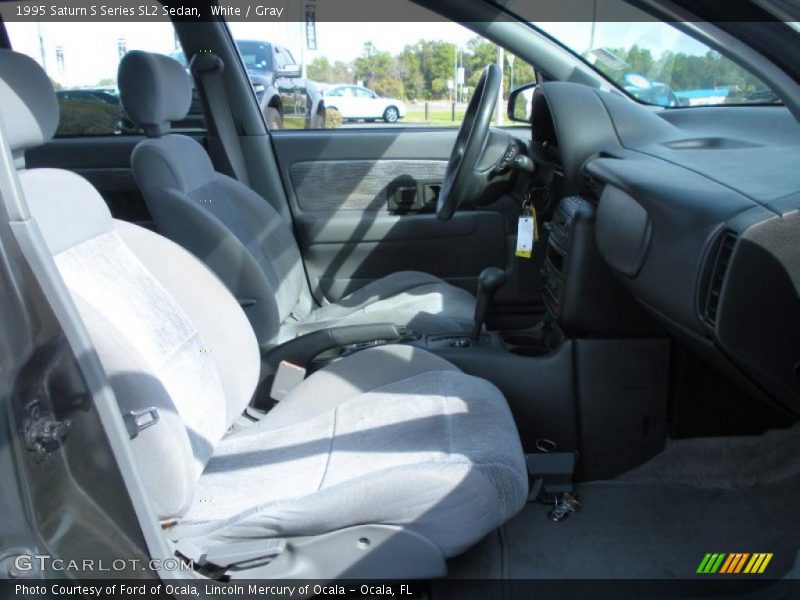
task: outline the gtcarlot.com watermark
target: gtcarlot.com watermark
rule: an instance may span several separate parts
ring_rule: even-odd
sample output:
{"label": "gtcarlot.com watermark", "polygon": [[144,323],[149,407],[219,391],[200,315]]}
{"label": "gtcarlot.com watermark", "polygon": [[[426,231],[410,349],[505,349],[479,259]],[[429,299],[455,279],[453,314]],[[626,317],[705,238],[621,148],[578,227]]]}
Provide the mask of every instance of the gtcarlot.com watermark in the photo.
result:
{"label": "gtcarlot.com watermark", "polygon": [[48,554],[28,555],[17,555],[12,561],[12,570],[20,575],[33,571],[44,572],[57,572],[94,573],[99,574],[138,571],[175,571],[192,570],[194,566],[193,560],[178,558],[154,559],[147,561],[135,559],[115,559],[107,562],[101,559],[67,559],[55,558]]}

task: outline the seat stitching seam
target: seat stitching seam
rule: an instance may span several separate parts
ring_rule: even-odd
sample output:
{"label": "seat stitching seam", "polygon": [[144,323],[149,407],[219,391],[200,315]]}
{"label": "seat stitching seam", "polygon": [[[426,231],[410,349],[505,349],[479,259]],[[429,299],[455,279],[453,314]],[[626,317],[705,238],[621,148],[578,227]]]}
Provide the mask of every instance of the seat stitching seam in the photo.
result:
{"label": "seat stitching seam", "polygon": [[322,474],[315,493],[321,490],[325,481],[331,461],[334,443],[336,436],[336,431],[338,420],[338,415],[339,407],[337,406],[333,411],[332,419],[331,436],[328,452]]}
{"label": "seat stitching seam", "polygon": [[488,485],[493,491],[497,502],[498,510],[496,527],[500,527],[504,521],[505,506],[498,487],[493,484],[491,479],[486,475],[480,467],[489,467],[497,469],[504,469],[511,472],[514,476],[518,473],[512,467],[504,463],[493,461],[494,462],[482,463],[474,462],[470,463],[474,468],[475,472],[481,476],[486,481]]}
{"label": "seat stitching seam", "polygon": [[[273,501],[246,509],[236,514],[216,521],[220,526],[207,532],[217,535],[229,528],[237,525],[245,520],[256,516],[283,504],[292,504],[308,500],[317,494],[329,494],[343,486],[379,475],[405,470],[416,470],[442,466],[440,461],[426,461],[415,464],[398,466],[343,481],[323,490],[302,495]],[[466,466],[477,473],[495,493],[495,497],[501,513],[503,505],[498,491],[491,481],[481,470],[475,467],[481,466],[488,467],[497,467],[517,473],[512,467],[504,463],[495,461],[478,463],[467,460],[453,460],[448,464],[460,466]],[[190,526],[215,523],[212,519],[205,521],[183,521],[182,524]],[[502,520],[502,515],[498,515],[498,527]]]}
{"label": "seat stitching seam", "polygon": [[[431,369],[414,374],[402,379],[394,380],[360,392],[355,396],[349,397],[339,405],[319,413],[316,416],[318,417],[332,411],[337,411],[340,407],[365,395],[382,391],[384,388],[404,383],[426,374],[438,372],[441,373],[451,373],[449,372],[464,374],[460,371],[443,369]],[[297,427],[300,423],[290,423],[267,431],[271,434],[288,428]]]}
{"label": "seat stitching seam", "polygon": [[197,330],[195,330],[183,340],[174,346],[168,354],[163,357],[163,362],[166,363],[170,362],[179,352],[191,342],[197,340],[201,346],[204,344],[202,338]]}

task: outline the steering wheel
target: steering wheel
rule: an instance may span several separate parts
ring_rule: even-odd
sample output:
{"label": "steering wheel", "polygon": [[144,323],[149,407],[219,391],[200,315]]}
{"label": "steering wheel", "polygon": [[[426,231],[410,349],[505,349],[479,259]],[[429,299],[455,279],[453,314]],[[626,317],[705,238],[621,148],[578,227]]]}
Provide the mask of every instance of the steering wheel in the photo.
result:
{"label": "steering wheel", "polygon": [[477,200],[484,187],[483,174],[478,167],[489,133],[489,129],[500,91],[502,75],[500,70],[494,63],[486,66],[470,100],[456,139],[455,144],[445,171],[444,178],[437,201],[436,214],[440,220],[449,220],[461,204],[469,204]]}

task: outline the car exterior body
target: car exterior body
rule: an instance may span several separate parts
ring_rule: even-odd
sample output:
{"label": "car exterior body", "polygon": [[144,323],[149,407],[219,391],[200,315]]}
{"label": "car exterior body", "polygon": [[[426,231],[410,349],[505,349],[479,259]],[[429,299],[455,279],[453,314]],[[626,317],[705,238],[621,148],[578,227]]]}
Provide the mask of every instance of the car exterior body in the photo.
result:
{"label": "car exterior body", "polygon": [[324,93],[327,108],[338,111],[344,120],[356,120],[360,119],[371,120],[381,119],[389,123],[393,123],[406,116],[406,108],[404,103],[398,99],[381,97],[373,91],[359,85],[338,85],[327,88]]}
{"label": "car exterior body", "polygon": [[97,102],[115,106],[119,106],[120,102],[119,97],[114,91],[102,88],[92,88],[90,89],[80,89],[58,90],[56,94],[59,103],[68,102]]}
{"label": "car exterior body", "polygon": [[325,107],[322,94],[315,84],[302,77],[300,66],[289,50],[266,41],[250,40],[237,40],[236,43],[251,82],[270,129],[280,129],[286,127],[303,129],[324,127]]}
{"label": "car exterior body", "polygon": [[[270,130],[289,128],[295,129],[324,128],[325,122],[325,106],[322,93],[315,84],[302,77],[300,67],[289,50],[266,41],[252,40],[236,40],[236,44],[262,112]],[[170,55],[188,68],[188,64],[182,51],[178,50]]]}

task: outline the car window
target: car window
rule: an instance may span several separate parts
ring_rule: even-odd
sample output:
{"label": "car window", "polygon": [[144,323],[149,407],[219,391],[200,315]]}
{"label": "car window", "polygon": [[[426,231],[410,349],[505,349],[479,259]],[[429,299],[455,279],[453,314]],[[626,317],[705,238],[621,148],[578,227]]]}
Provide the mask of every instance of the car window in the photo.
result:
{"label": "car window", "polygon": [[180,63],[184,68],[188,68],[188,62],[182,49],[178,49],[169,54],[169,56]]}
{"label": "car window", "polygon": [[285,49],[281,49],[281,51],[284,55],[287,64],[291,65],[298,64],[289,50]]}
{"label": "car window", "polygon": [[[186,66],[186,60],[177,42],[172,24],[168,22],[134,23],[130,22],[71,22],[43,21],[39,22],[6,22],[6,27],[12,48],[33,58],[45,69],[55,88],[60,110],[60,121],[56,137],[119,135],[141,135],[142,131],[131,122],[121,105],[116,79],[119,62],[126,52],[136,49],[160,53],[171,56]],[[190,113],[185,120],[173,124],[173,129],[180,131],[203,131],[205,127],[200,101],[195,96]]]}
{"label": "car window", "polygon": [[272,63],[269,45],[262,42],[246,40],[237,40],[236,43],[244,64],[246,68],[261,71],[269,71],[272,67]]}
{"label": "car window", "polygon": [[[259,95],[258,82],[252,82],[267,122],[285,129],[317,128],[354,129],[369,127],[459,127],[468,101],[485,65],[498,63],[498,46],[458,23],[444,21],[432,14],[430,22],[370,22],[367,28],[364,22],[318,21],[313,36],[306,35],[305,22],[290,22],[270,27],[264,23],[250,23],[232,20],[228,25],[234,39],[259,39],[276,45],[274,55],[279,68],[291,64],[300,66],[300,78],[294,80],[291,99],[276,86]],[[500,59],[504,71],[503,104],[512,88],[537,81],[534,68],[505,50]],[[413,14],[419,14],[419,7],[408,7]],[[366,102],[346,102],[355,98]],[[409,0],[397,1],[410,4]]]}

